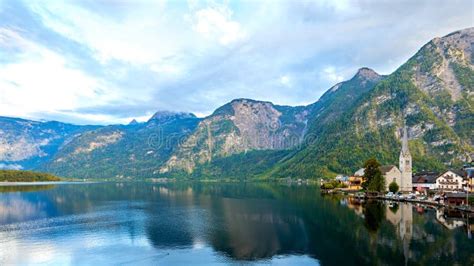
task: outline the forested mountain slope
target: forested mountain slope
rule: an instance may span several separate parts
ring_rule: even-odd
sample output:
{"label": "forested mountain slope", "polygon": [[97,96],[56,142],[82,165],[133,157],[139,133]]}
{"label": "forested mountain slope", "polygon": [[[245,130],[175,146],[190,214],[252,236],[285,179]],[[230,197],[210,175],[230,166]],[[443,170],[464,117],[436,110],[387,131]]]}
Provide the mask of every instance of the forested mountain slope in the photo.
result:
{"label": "forested mountain slope", "polygon": [[465,161],[472,160],[474,131],[474,58],[472,52],[474,45],[474,28],[451,33],[443,38],[436,38],[428,43],[403,65],[393,73],[381,81],[371,90],[358,100],[345,112],[322,127],[318,126],[318,119],[312,121],[308,134],[315,138],[308,140],[306,145],[292,157],[279,164],[271,171],[271,175],[282,177],[290,176],[303,177],[327,176],[337,173],[351,173],[362,165],[363,161],[370,157],[374,156],[384,163],[396,164],[400,148],[400,129],[406,121],[409,130],[410,146],[412,152],[415,171],[426,170],[434,170],[460,166]]}

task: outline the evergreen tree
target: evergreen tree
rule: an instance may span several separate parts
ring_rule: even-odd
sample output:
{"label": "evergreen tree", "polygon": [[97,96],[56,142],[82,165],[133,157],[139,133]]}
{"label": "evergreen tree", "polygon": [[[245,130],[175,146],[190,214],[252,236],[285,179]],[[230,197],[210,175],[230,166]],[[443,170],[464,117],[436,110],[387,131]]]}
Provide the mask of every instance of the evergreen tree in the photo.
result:
{"label": "evergreen tree", "polygon": [[385,187],[384,180],[381,172],[379,168],[380,167],[380,163],[374,158],[370,158],[365,162],[364,166],[365,170],[364,175],[364,179],[366,180],[364,184],[364,188],[370,191],[372,191],[383,192]]}

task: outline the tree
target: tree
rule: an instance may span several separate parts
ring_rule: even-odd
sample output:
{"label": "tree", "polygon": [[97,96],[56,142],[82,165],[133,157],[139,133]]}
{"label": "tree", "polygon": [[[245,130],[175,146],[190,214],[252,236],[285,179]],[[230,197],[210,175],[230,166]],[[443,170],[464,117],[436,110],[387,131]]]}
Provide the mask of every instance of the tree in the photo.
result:
{"label": "tree", "polygon": [[383,202],[377,201],[371,201],[369,200],[365,206],[364,210],[365,224],[366,228],[372,233],[376,233],[380,227],[385,217],[386,212],[385,211],[385,206]]}
{"label": "tree", "polygon": [[396,182],[392,181],[389,185],[389,191],[394,193],[398,192],[399,188],[398,184]]}
{"label": "tree", "polygon": [[364,188],[370,191],[372,191],[383,192],[385,188],[385,184],[384,179],[381,172],[379,168],[380,167],[380,163],[374,158],[370,158],[365,162],[364,167],[365,168],[364,175],[365,183]]}

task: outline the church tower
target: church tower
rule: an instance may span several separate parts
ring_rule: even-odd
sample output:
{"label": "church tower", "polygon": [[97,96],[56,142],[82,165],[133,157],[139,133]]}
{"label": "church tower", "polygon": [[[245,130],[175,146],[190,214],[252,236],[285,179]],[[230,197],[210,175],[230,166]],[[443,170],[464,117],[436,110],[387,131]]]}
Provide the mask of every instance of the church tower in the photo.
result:
{"label": "church tower", "polygon": [[399,159],[399,168],[401,172],[401,186],[400,191],[411,192],[412,190],[412,158],[409,150],[408,143],[408,135],[407,128],[405,125],[403,129],[402,144],[402,148]]}

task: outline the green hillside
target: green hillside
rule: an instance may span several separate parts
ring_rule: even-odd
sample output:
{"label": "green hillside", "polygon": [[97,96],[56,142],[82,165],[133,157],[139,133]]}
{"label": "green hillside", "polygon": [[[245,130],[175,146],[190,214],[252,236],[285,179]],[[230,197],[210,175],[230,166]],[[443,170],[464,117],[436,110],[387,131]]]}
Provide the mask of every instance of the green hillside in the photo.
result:
{"label": "green hillside", "polygon": [[158,168],[169,158],[180,141],[193,131],[199,121],[194,115],[167,113],[158,113],[146,123],[125,125],[118,125],[103,127],[96,130],[85,132],[60,149],[51,161],[42,166],[41,170],[68,177],[95,178],[126,178],[130,177],[140,179],[158,176]]}
{"label": "green hillside", "polygon": [[297,176],[306,178],[331,176],[337,173],[352,173],[361,166],[363,161],[371,157],[375,157],[385,164],[397,164],[400,147],[400,129],[405,122],[409,128],[410,142],[415,171],[428,170],[437,170],[460,167],[465,159],[469,157],[474,151],[473,145],[474,113],[472,80],[474,76],[472,60],[468,59],[471,54],[471,46],[466,44],[474,39],[474,29],[468,29],[428,43],[406,63],[359,99],[344,113],[323,127],[313,124],[311,129],[316,138],[312,139],[294,156],[275,167],[270,174],[278,177]]}

